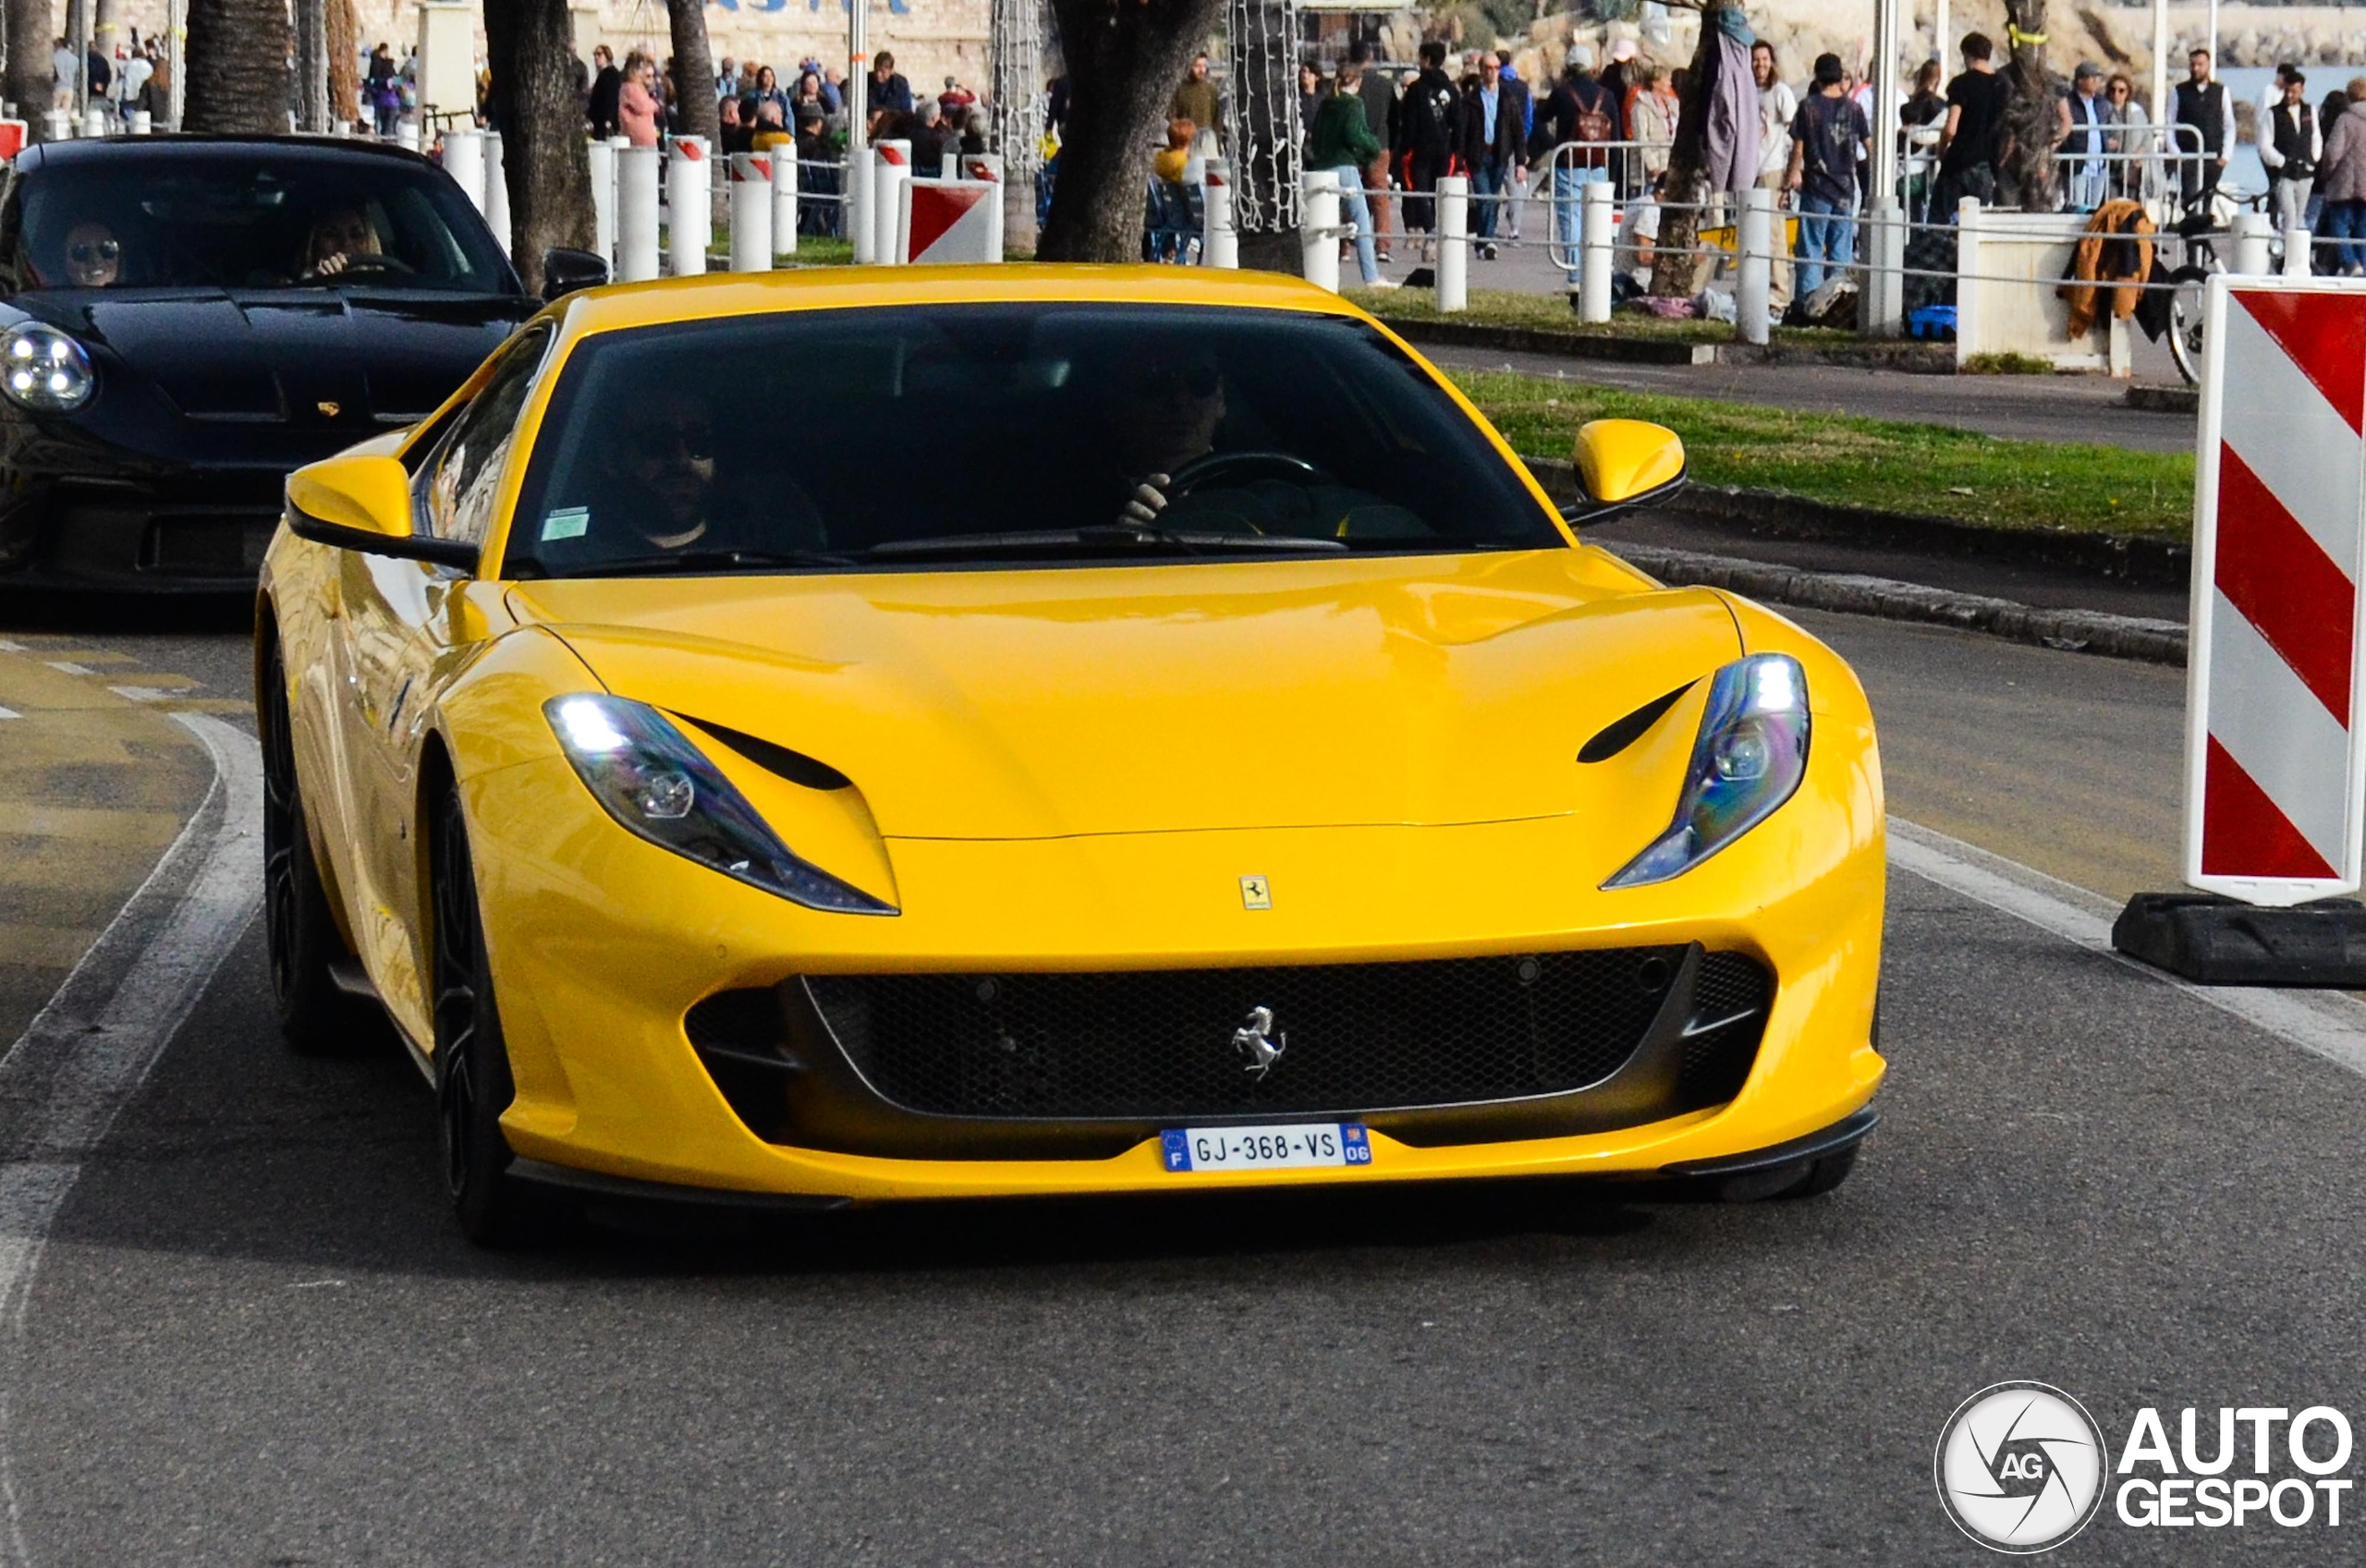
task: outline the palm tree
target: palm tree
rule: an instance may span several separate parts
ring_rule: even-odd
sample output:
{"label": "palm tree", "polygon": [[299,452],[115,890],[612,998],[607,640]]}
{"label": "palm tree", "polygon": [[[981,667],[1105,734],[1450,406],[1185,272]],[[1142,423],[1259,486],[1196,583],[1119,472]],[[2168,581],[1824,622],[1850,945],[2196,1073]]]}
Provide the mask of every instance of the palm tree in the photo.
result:
{"label": "palm tree", "polygon": [[560,246],[587,249],[594,241],[584,102],[576,89],[576,60],[568,0],[486,0],[484,11],[494,115],[503,133],[504,170],[509,197],[512,257],[530,288],[540,289],[544,249]]}
{"label": "palm tree", "polygon": [[1145,188],[1176,84],[1215,25],[1220,0],[1053,0],[1072,97],[1050,213],[1036,252],[1044,261],[1119,262],[1140,260]]}
{"label": "palm tree", "polygon": [[714,75],[703,11],[703,0],[667,0],[675,88],[677,96],[679,126],[682,134],[705,138],[709,148],[719,150],[719,111],[713,88]]}
{"label": "palm tree", "polygon": [[43,113],[52,102],[53,66],[51,59],[52,40],[56,37],[55,15],[49,0],[6,0],[6,30],[8,43],[4,96],[17,103],[35,138],[44,129]]}
{"label": "palm tree", "polygon": [[184,128],[189,131],[230,134],[283,133],[287,129],[289,25],[286,0],[189,0],[186,58]]}

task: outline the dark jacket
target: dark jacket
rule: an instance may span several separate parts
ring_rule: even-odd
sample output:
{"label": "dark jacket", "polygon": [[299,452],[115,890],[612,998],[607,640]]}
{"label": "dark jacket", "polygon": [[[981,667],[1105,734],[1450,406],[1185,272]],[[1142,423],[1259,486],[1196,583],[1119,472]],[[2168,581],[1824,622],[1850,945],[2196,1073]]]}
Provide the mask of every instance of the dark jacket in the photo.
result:
{"label": "dark jacket", "polygon": [[1460,92],[1441,69],[1424,69],[1411,83],[1398,103],[1393,151],[1400,157],[1409,154],[1423,161],[1442,161],[1456,151]]}
{"label": "dark jacket", "polygon": [[1475,171],[1483,167],[1506,167],[1525,162],[1526,140],[1521,104],[1507,82],[1498,87],[1495,120],[1492,140],[1487,135],[1485,108],[1481,91],[1475,89],[1463,93],[1460,140],[1457,151],[1467,165]]}
{"label": "dark jacket", "polygon": [[[1598,79],[1582,77],[1565,77],[1538,110],[1529,145],[1531,164],[1548,161],[1555,148],[1563,143],[1593,140],[1615,140],[1618,111]],[[1604,117],[1611,128],[1607,135],[1591,138],[1580,134],[1580,119],[1591,115]],[[1603,154],[1593,154],[1598,164]]]}
{"label": "dark jacket", "polygon": [[619,68],[612,64],[602,68],[592,82],[588,98],[587,116],[592,136],[604,139],[618,134],[618,103],[623,79]]}

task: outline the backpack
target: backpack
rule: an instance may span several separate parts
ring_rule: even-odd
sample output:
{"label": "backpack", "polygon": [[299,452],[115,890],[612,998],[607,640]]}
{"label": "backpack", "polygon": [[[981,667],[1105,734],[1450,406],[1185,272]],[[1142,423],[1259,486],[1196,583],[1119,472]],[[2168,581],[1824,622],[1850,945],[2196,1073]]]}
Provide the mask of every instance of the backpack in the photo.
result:
{"label": "backpack", "polygon": [[1573,140],[1582,142],[1606,142],[1617,140],[1615,122],[1608,112],[1609,97],[1607,91],[1595,83],[1595,92],[1591,102],[1572,89],[1572,94],[1577,103]]}

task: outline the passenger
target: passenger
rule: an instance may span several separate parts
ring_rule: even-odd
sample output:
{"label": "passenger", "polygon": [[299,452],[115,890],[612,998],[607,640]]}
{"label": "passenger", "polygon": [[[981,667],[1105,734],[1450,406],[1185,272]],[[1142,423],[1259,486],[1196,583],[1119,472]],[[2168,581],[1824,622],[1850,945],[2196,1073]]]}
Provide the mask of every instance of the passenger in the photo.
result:
{"label": "passenger", "polygon": [[379,257],[382,253],[376,231],[366,213],[360,207],[343,206],[325,209],[316,216],[306,244],[301,277],[320,277],[340,274],[362,257]]}
{"label": "passenger", "polygon": [[[677,388],[659,391],[635,412],[609,450],[613,496],[587,507],[587,520],[604,555],[618,558],[661,552],[787,551],[826,548],[827,541],[820,515],[807,493],[784,479],[767,480],[762,498],[745,493],[750,476],[719,471],[721,450],[709,402],[697,393]],[[620,518],[636,537],[627,541],[600,526],[611,517]]]}
{"label": "passenger", "polygon": [[72,225],[66,237],[66,276],[72,286],[99,288],[112,286],[121,281],[122,264],[121,245],[111,227],[103,222],[84,221]]}

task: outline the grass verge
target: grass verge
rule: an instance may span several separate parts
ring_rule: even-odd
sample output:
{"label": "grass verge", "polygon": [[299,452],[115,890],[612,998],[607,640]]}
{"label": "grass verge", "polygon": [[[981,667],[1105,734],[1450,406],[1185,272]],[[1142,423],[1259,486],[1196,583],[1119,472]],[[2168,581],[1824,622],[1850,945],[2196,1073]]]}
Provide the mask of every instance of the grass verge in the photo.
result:
{"label": "grass verge", "polygon": [[[1439,322],[1543,331],[1578,338],[1612,338],[1694,343],[1727,343],[1735,340],[1733,324],[1699,319],[1669,320],[1633,310],[1619,310],[1610,323],[1580,323],[1564,295],[1471,289],[1467,310],[1448,315],[1437,311],[1433,291],[1422,289],[1373,290],[1349,286],[1342,290],[1343,296],[1384,322]],[[1771,341],[1803,346],[1860,346],[1863,340],[1853,334],[1817,328],[1776,327]]]}
{"label": "grass verge", "polygon": [[1819,502],[1944,517],[1982,526],[2184,538],[2189,535],[2194,467],[2190,454],[2163,454],[2101,445],[2006,440],[1945,427],[1630,392],[1507,372],[1452,371],[1453,377],[1519,453],[1566,458],[1580,423],[1599,418],[1639,418],[1673,428],[1685,442],[1692,477],[1700,482],[1772,490]]}

